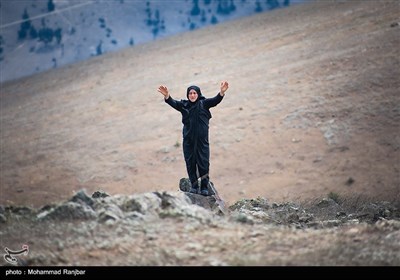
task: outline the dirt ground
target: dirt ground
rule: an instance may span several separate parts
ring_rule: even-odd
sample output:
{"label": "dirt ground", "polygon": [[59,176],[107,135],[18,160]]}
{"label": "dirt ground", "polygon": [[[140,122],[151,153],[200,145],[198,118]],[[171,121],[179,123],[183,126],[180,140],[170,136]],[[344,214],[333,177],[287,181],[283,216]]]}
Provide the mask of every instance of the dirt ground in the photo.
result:
{"label": "dirt ground", "polygon": [[230,205],[241,198],[265,197],[274,201],[301,201],[334,193],[341,195],[365,194],[378,199],[400,200],[400,110],[399,106],[400,70],[400,8],[398,1],[318,1],[258,15],[141,45],[27,78],[1,84],[1,188],[0,205],[21,205],[37,207],[63,200],[84,187],[90,194],[99,189],[111,194],[131,194],[158,191],[177,191],[179,179],[186,176],[181,143],[181,115],[165,104],[157,89],[160,84],[166,85],[175,99],[185,98],[186,87],[194,83],[201,87],[203,94],[209,97],[218,93],[220,80],[228,80],[230,87],[222,103],[213,109],[210,125],[211,164],[210,175],[222,198]]}

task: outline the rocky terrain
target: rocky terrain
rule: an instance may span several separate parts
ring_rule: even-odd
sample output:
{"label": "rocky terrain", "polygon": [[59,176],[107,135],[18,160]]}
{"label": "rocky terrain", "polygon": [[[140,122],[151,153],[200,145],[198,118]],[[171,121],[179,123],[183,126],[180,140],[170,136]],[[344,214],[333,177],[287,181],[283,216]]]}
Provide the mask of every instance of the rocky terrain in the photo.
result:
{"label": "rocky terrain", "polygon": [[400,265],[400,209],[387,202],[353,201],[336,201],[330,198],[323,199],[307,206],[290,202],[284,203],[269,202],[266,198],[243,199],[230,206],[225,215],[215,210],[213,198],[182,192],[176,193],[158,192],[127,196],[113,196],[97,191],[90,196],[82,189],[67,201],[56,205],[47,205],[39,210],[22,207],[1,208],[2,225],[7,227],[2,232],[2,239],[6,239],[9,248],[18,248],[22,239],[29,245],[29,256],[16,256],[19,264],[31,266],[176,266],[211,266],[316,265],[331,266]]}
{"label": "rocky terrain", "polygon": [[[1,84],[0,102],[1,108],[0,247],[19,250],[28,244],[29,254],[18,257],[18,263],[32,266],[43,265],[199,266],[203,265],[248,266],[291,265],[322,266],[400,266],[400,260],[400,101],[400,5],[398,1],[315,1],[171,37],[23,79]],[[198,84],[206,96],[216,95],[220,80],[229,80],[230,87],[222,103],[212,110],[213,117],[210,124],[211,165],[210,176],[225,205],[223,214],[214,196],[206,198],[188,195],[179,190],[179,180],[186,176],[182,152],[180,115],[166,105],[156,89],[161,84],[167,85],[173,98],[184,98],[187,85]]]}

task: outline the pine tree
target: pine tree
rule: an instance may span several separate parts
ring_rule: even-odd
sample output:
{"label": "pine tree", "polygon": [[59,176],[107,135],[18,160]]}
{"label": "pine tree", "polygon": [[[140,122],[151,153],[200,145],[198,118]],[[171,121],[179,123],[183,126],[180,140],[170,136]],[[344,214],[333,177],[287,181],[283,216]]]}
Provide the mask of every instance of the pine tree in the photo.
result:
{"label": "pine tree", "polygon": [[52,0],[49,0],[47,4],[48,11],[51,12],[55,10],[55,6]]}
{"label": "pine tree", "polygon": [[20,30],[18,32],[18,39],[25,39],[31,27],[31,23],[29,15],[26,9],[25,9],[23,14],[22,17],[23,21],[20,26]]}

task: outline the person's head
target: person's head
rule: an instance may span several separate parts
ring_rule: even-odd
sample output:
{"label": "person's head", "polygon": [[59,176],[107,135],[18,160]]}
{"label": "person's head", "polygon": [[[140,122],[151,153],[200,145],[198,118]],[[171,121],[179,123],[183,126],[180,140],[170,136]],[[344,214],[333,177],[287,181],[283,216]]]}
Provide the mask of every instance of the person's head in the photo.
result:
{"label": "person's head", "polygon": [[202,96],[201,91],[199,87],[194,85],[190,86],[189,86],[187,90],[187,97],[189,101],[194,103],[195,102]]}

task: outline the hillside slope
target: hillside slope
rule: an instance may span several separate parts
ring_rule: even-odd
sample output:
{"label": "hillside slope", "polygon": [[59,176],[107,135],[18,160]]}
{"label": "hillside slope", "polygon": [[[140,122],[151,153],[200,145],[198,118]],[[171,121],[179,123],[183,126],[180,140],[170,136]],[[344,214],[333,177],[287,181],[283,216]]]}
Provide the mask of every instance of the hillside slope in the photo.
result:
{"label": "hillside slope", "polygon": [[118,51],[124,48],[187,31],[222,22],[289,5],[294,5],[303,0],[279,0],[258,2],[254,1],[228,0],[218,1],[140,1],[78,1],[74,0],[52,1],[23,0],[25,1],[2,1],[0,8],[0,68],[5,69],[0,76],[0,82],[4,82],[38,73],[90,58],[102,54]]}
{"label": "hillside slope", "polygon": [[274,11],[137,46],[133,48],[23,79],[1,84],[1,180],[0,205],[24,205],[37,207],[64,199],[83,187],[91,193],[100,189],[112,194],[131,194],[155,191],[176,191],[179,179],[186,176],[181,146],[181,116],[166,104],[156,89],[161,84],[166,85],[175,99],[184,98],[187,86],[196,83],[207,97],[217,94],[220,80],[227,79],[231,85],[223,102],[212,110],[213,117],[210,124],[211,166],[210,175],[220,194],[230,204],[241,198],[262,196],[275,201],[304,200],[333,193],[340,195],[365,195],[385,199],[400,199],[400,111],[399,107],[400,69],[400,7],[397,1],[321,1]]}

